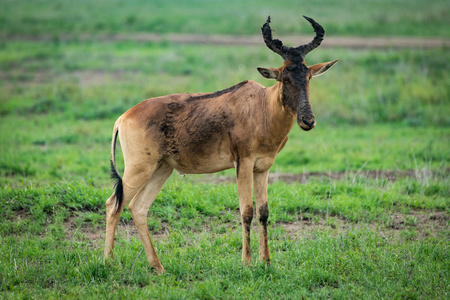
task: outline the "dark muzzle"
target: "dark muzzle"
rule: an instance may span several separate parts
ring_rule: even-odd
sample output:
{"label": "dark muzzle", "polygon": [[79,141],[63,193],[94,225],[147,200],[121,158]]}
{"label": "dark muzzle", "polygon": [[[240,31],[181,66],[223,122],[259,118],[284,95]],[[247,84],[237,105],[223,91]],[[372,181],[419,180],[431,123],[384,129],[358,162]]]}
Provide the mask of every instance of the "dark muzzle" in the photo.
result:
{"label": "dark muzzle", "polygon": [[298,121],[299,125],[303,130],[308,131],[314,128],[316,123],[315,122],[315,118],[313,117],[308,117],[310,118],[304,117],[303,117]]}

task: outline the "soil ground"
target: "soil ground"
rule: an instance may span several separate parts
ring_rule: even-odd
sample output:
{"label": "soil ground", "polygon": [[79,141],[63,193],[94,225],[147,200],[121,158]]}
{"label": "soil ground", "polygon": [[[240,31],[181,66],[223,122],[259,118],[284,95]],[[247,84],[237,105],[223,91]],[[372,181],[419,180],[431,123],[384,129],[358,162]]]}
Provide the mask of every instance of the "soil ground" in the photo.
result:
{"label": "soil ground", "polygon": [[[75,39],[80,40],[112,41],[160,42],[164,41],[183,44],[205,44],[228,45],[262,45],[262,40],[261,36],[223,35],[180,34],[130,33],[122,34],[114,34],[90,35],[86,34],[78,36],[63,35],[56,38],[62,41]],[[450,39],[446,38],[395,37],[357,37],[327,36],[323,42],[321,47],[330,48],[334,47],[357,48],[429,48],[450,47]],[[55,37],[47,35],[31,36],[4,36],[0,35],[0,39],[11,40],[53,41],[55,42]],[[302,41],[307,41],[311,39],[312,35],[292,35],[288,36],[277,37],[287,45],[295,45]]]}
{"label": "soil ground", "polygon": [[[369,171],[341,172],[313,172],[298,174],[274,173],[269,173],[269,183],[280,181],[288,183],[301,183],[303,184],[311,180],[321,180],[325,179],[334,180],[355,180],[359,178],[367,178],[377,180],[386,180],[390,182],[394,182],[398,179],[403,178],[407,178],[420,179],[426,176],[428,177],[436,175],[429,171],[425,172],[412,170],[402,171],[367,170]],[[218,184],[227,183],[235,183],[235,177],[220,176],[222,177],[208,176],[196,176],[194,180],[201,182],[214,183]]]}
{"label": "soil ground", "polygon": [[[334,236],[357,230],[368,228],[388,241],[401,238],[402,232],[406,229],[416,228],[416,238],[425,238],[431,236],[436,237],[439,233],[444,231],[449,221],[449,217],[443,212],[434,212],[414,211],[408,214],[394,214],[390,216],[391,221],[390,224],[358,223],[351,223],[341,218],[334,216],[328,216],[316,215],[312,218],[305,218],[299,215],[297,222],[273,224],[271,226],[279,226],[283,227],[287,235],[294,239],[299,240],[322,234]],[[68,229],[66,238],[71,239],[76,235],[81,236],[90,242],[92,248],[97,248],[101,246],[104,241],[105,235],[105,225],[93,226],[89,224],[76,225],[76,221],[73,217],[65,221],[65,227]],[[116,235],[128,241],[132,238],[139,238],[138,232],[132,221],[128,221],[120,220],[116,230]],[[168,226],[161,224],[162,228],[156,232],[151,232],[151,237],[156,241],[167,238],[170,233]],[[241,227],[239,221],[239,212],[235,211],[236,222],[222,224],[227,228],[233,231],[240,231]],[[257,233],[257,223],[256,221],[252,223],[252,231]],[[203,230],[210,231],[214,231],[211,227],[205,224]]]}
{"label": "soil ground", "polygon": [[[272,226],[281,226],[292,239],[301,239],[324,233],[335,236],[354,230],[368,228],[389,241],[401,237],[403,230],[415,228],[417,233],[416,238],[424,238],[430,236],[436,236],[445,230],[450,219],[446,212],[414,210],[407,214],[396,213],[389,216],[390,221],[386,224],[376,223],[352,223],[338,216],[318,214],[304,216],[299,214],[295,222],[272,224]],[[363,172],[336,172],[320,173],[316,172],[300,174],[284,174],[270,173],[269,182],[282,181],[288,183],[304,183],[316,179],[328,179],[333,181],[357,178],[357,176],[363,176],[367,178],[385,180],[392,182],[402,178],[418,178],[423,175],[413,171],[387,171],[374,170]],[[67,229],[67,237],[71,238],[75,235],[80,235],[91,241],[93,247],[99,247],[105,238],[105,226],[101,224],[94,226],[88,223],[78,225],[74,216],[64,222]],[[121,219],[116,230],[117,235],[127,240],[139,237],[133,222]],[[230,177],[221,177],[199,176],[194,181],[218,184],[228,184],[233,183],[235,179]],[[162,222],[160,230],[151,233],[152,238],[157,241],[165,238],[170,234],[169,227]],[[238,211],[235,211],[235,222],[222,224],[228,229],[235,231],[241,230]],[[211,226],[204,224],[202,230],[213,231]],[[257,222],[255,221],[252,229],[257,233]]]}

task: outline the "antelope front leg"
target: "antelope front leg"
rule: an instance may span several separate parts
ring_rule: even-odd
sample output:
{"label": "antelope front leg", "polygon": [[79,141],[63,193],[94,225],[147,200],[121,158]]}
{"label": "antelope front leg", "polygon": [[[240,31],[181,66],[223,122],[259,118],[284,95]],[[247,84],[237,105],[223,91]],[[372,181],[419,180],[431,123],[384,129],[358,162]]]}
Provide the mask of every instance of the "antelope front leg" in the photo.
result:
{"label": "antelope front leg", "polygon": [[258,220],[259,246],[259,258],[261,262],[265,262],[270,265],[270,261],[268,245],[267,232],[267,222],[269,214],[268,208],[267,197],[267,189],[268,177],[269,171],[262,173],[254,173],[254,191],[255,197],[256,209]]}
{"label": "antelope front leg", "polygon": [[243,162],[239,164],[238,162],[236,167],[237,179],[237,183],[239,198],[239,203],[242,227],[243,231],[242,261],[244,265],[251,265],[250,235],[251,224],[253,216],[252,186],[253,182],[253,165],[249,162]]}

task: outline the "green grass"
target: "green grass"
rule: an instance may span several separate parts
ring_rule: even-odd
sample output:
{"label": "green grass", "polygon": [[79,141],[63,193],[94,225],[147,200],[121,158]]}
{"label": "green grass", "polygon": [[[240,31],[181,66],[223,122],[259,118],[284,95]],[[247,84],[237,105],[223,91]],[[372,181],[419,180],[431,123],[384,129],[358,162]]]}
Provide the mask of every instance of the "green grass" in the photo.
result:
{"label": "green grass", "polygon": [[[300,25],[299,14],[316,17],[332,35],[385,35],[448,36],[447,1],[408,1],[408,14],[404,2],[370,1],[316,2],[290,2],[184,1],[173,2],[121,1],[0,1],[0,35],[47,35],[55,37],[48,42],[4,39],[0,42],[0,257],[0,298],[121,298],[218,299],[279,298],[285,299],[314,298],[385,299],[449,298],[449,253],[450,184],[448,175],[450,154],[449,107],[450,89],[448,73],[450,57],[447,49],[373,50],[319,49],[308,55],[306,63],[311,64],[340,58],[340,62],[329,73],[311,82],[311,102],[318,124],[315,130],[305,133],[295,126],[286,145],[271,170],[272,174],[319,172],[305,184],[276,182],[269,186],[269,242],[273,267],[258,263],[256,226],[252,232],[253,267],[241,266],[241,230],[236,186],[232,182],[217,184],[224,176],[233,177],[233,170],[206,177],[173,174],[149,211],[148,224],[166,274],[157,276],[150,268],[134,228],[130,212],[126,208],[119,223],[114,260],[105,264],[102,257],[105,226],[105,202],[114,189],[108,176],[111,132],[115,119],[127,109],[146,98],[178,92],[214,92],[249,78],[268,86],[274,83],[260,77],[255,67],[281,67],[281,60],[263,45],[250,47],[199,45],[173,45],[168,43],[98,42],[94,38],[77,40],[76,36],[138,31],[155,32],[258,34],[261,23],[270,12],[277,34],[310,33],[310,26]],[[384,176],[384,171],[402,174],[394,180]],[[59,38],[67,34],[75,38],[63,43]],[[120,168],[123,164],[120,151],[117,155]],[[337,175],[340,179],[331,179],[327,174]]]}
{"label": "green grass", "polygon": [[[0,264],[4,271],[0,285],[7,298],[45,297],[91,297],[95,295],[104,297],[209,298],[256,298],[279,295],[283,298],[314,297],[361,297],[365,298],[444,297],[448,294],[449,272],[448,225],[426,231],[417,224],[418,211],[429,217],[443,212],[448,214],[448,183],[430,191],[425,184],[419,182],[415,192],[404,191],[405,182],[389,183],[374,182],[362,179],[357,182],[317,183],[288,185],[281,183],[272,184],[269,189],[271,220],[269,236],[273,267],[268,268],[258,263],[253,267],[241,267],[240,262],[241,239],[235,185],[193,184],[185,179],[171,179],[153,205],[149,217],[150,230],[157,233],[163,227],[170,232],[157,239],[156,247],[167,273],[158,277],[150,271],[138,237],[126,235],[123,228],[119,230],[114,261],[109,263],[102,262],[101,235],[91,233],[104,231],[104,220],[92,216],[104,215],[104,201],[111,191],[83,184],[65,183],[45,187],[5,188],[0,189],[3,210],[0,230],[2,238],[0,248],[3,254]],[[308,219],[313,223],[327,219],[326,229],[316,228],[309,232],[305,221],[300,232],[289,234],[279,222],[301,222]],[[393,224],[397,215],[404,215],[403,228],[394,235]],[[252,233],[252,253],[257,253],[257,235]],[[129,212],[125,210],[123,220],[127,223],[131,222]],[[344,220],[347,226],[334,225]]]}
{"label": "green grass", "polygon": [[[0,85],[1,114],[6,115],[10,113],[23,115],[52,113],[56,112],[66,118],[90,119],[111,118],[146,98],[180,92],[211,92],[223,89],[246,79],[256,80],[268,86],[275,82],[263,79],[256,70],[256,66],[277,67],[282,65],[280,58],[262,45],[258,47],[172,45],[168,44],[139,44],[127,42],[105,43],[56,43],[8,42],[0,45],[0,65],[4,71],[4,79]],[[359,124],[379,122],[397,122],[418,126],[430,124],[449,126],[448,118],[450,87],[448,73],[450,57],[446,49],[386,51],[319,49],[307,56],[307,64],[312,64],[339,58],[340,62],[324,76],[313,80],[311,84],[311,103],[319,121]]]}
{"label": "green grass", "polygon": [[[180,92],[210,92],[223,89],[246,79],[256,80],[268,86],[274,83],[261,77],[255,70],[256,66],[276,67],[281,64],[280,59],[264,47],[175,46],[168,44],[139,44],[126,42],[108,43],[59,43],[7,42],[0,48],[0,65],[4,71],[3,79],[0,83],[1,144],[0,171],[2,183],[49,182],[55,179],[93,180],[103,185],[107,183],[109,142],[114,120],[130,107],[146,98]],[[327,74],[311,81],[311,102],[318,124],[314,131],[305,134],[296,125],[291,133],[287,146],[280,154],[272,170],[276,172],[336,172],[364,170],[402,170],[429,169],[443,173],[448,169],[449,151],[448,117],[450,90],[447,71],[450,57],[445,49],[427,50],[378,51],[358,50],[319,50],[307,60],[311,63],[340,58],[340,62]]]}
{"label": "green grass", "polygon": [[400,1],[376,0],[353,1],[347,0],[338,2],[331,0],[309,1],[244,1],[232,0],[228,1],[182,0],[171,1],[117,0],[88,1],[84,0],[74,2],[66,0],[52,1],[48,0],[32,1],[12,1],[2,0],[0,4],[2,8],[0,15],[0,33],[4,35],[42,35],[58,37],[70,34],[76,36],[104,33],[143,32],[167,33],[234,34],[260,34],[260,27],[269,15],[273,16],[274,26],[279,34],[311,33],[311,29],[301,18],[302,14],[312,17],[321,23],[330,35],[385,36],[436,36],[449,37],[448,2],[444,0],[423,1],[419,0]]}
{"label": "green grass", "polygon": [[[98,250],[86,251],[87,242],[75,243],[65,240],[60,241],[59,251],[46,251],[41,249],[58,241],[57,233],[48,233],[45,238],[31,240],[36,247],[31,253],[22,253],[26,245],[8,240],[4,243],[12,248],[6,256],[14,262],[15,270],[11,268],[5,283],[11,285],[7,296],[12,298],[43,297],[93,297],[120,298],[135,297],[181,299],[187,298],[204,299],[215,298],[234,299],[270,297],[279,297],[284,299],[341,297],[384,298],[428,298],[445,297],[445,290],[448,283],[448,269],[440,263],[448,258],[448,248],[435,239],[419,242],[404,239],[401,243],[389,241],[363,230],[352,231],[338,238],[319,234],[314,238],[303,242],[285,239],[281,229],[273,230],[272,245],[278,255],[272,260],[277,267],[268,268],[259,264],[252,268],[244,268],[238,263],[239,255],[229,254],[232,249],[240,240],[237,234],[216,235],[212,241],[207,233],[193,234],[195,245],[182,235],[186,232],[171,232],[171,238],[160,242],[158,250],[165,255],[161,260],[167,264],[167,275],[147,277],[151,272],[139,250],[140,242],[134,239],[128,242],[120,241],[119,245],[128,251],[118,255],[115,262],[105,265]],[[60,264],[45,263],[46,259]]]}
{"label": "green grass", "polygon": [[[406,171],[416,170],[420,173],[432,172],[436,174],[445,174],[448,170],[449,151],[448,147],[449,131],[443,128],[414,128],[398,125],[372,125],[368,127],[354,126],[334,126],[322,124],[311,133],[305,133],[298,128],[292,130],[288,144],[278,156],[272,169],[274,173],[337,172],[358,171],[362,174],[369,170],[389,171],[394,170]],[[110,184],[109,167],[110,135],[112,120],[70,121],[58,119],[49,122],[48,117],[39,117],[30,122],[24,117],[4,117],[1,135],[2,139],[0,165],[1,183],[16,185],[35,183],[50,183],[56,180],[74,180],[88,182],[102,186]],[[119,150],[117,157],[119,168],[123,167],[122,157]],[[234,171],[222,172],[227,176],[233,176]],[[35,127],[45,130],[37,133]]]}

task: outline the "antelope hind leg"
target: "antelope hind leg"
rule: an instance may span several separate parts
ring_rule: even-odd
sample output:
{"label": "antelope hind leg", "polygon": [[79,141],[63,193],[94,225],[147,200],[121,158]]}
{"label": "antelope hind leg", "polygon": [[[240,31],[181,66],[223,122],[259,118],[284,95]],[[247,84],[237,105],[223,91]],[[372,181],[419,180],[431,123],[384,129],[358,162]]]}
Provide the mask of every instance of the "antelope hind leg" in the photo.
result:
{"label": "antelope hind leg", "polygon": [[104,255],[105,259],[112,258],[113,256],[114,240],[115,232],[117,225],[118,221],[123,210],[126,206],[136,194],[139,190],[139,188],[131,188],[124,184],[123,189],[123,199],[122,206],[117,211],[116,206],[116,195],[114,192],[111,196],[106,202],[106,233],[105,242]]}
{"label": "antelope hind leg", "polygon": [[253,186],[253,165],[246,161],[242,161],[240,165],[236,167],[237,172],[237,183],[239,198],[239,203],[243,235],[242,257],[242,261],[244,265],[251,265],[250,235],[251,224],[253,217],[252,184]]}
{"label": "antelope hind leg", "polygon": [[166,163],[163,163],[153,174],[139,193],[134,197],[129,206],[130,211],[142,242],[150,265],[153,268],[159,273],[164,273],[164,269],[160,262],[153,245],[147,226],[147,218],[148,210],[158,194],[166,180],[169,178],[173,170],[173,168]]}

